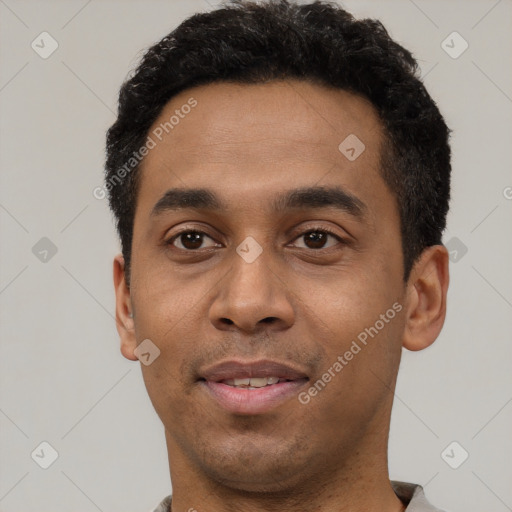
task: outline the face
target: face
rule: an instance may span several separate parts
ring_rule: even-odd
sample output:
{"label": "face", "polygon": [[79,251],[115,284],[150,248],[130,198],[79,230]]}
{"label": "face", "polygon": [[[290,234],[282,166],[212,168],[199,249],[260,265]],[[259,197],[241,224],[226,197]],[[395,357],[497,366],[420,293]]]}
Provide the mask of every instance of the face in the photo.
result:
{"label": "face", "polygon": [[[181,466],[238,489],[267,489],[322,475],[327,478],[362,452],[382,448],[388,423],[393,389],[400,358],[404,324],[402,308],[405,293],[398,207],[379,170],[379,157],[383,140],[382,127],[372,106],[357,95],[297,81],[277,81],[260,85],[215,84],[190,89],[173,98],[148,133],[155,143],[143,161],[135,216],[129,297],[134,314],[133,337],[125,336],[122,351],[128,358],[137,344],[148,338],[160,351],[160,356],[142,369],[149,396],[166,429],[169,456]],[[174,116],[166,130],[161,127]]]}

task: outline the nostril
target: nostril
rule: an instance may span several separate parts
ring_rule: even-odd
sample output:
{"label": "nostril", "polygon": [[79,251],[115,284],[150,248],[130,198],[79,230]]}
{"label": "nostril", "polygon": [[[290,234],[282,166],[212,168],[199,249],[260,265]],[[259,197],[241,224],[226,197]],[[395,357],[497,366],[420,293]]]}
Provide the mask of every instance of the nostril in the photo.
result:
{"label": "nostril", "polygon": [[269,324],[274,322],[278,319],[275,317],[267,317],[263,319],[262,318],[261,322]]}
{"label": "nostril", "polygon": [[233,325],[234,323],[233,321],[227,318],[221,318],[221,322],[222,322],[229,325]]}

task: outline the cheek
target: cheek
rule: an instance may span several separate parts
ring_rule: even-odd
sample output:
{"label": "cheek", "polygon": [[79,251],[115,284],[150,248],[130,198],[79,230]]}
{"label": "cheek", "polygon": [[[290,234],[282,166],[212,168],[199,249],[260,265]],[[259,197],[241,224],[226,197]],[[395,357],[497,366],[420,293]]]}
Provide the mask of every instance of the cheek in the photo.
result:
{"label": "cheek", "polygon": [[175,338],[175,333],[190,326],[190,315],[198,305],[204,292],[204,281],[187,279],[186,274],[177,271],[171,267],[171,263],[164,256],[156,258],[154,256],[144,260],[140,259],[134,262],[132,273],[132,298],[137,317],[136,328],[138,340],[153,336],[156,342]]}
{"label": "cheek", "polygon": [[[400,359],[401,350],[397,335],[400,320],[395,317],[397,324],[393,326],[392,321],[375,334],[373,330],[368,336],[365,344],[354,334],[340,330],[335,344],[328,348],[327,362],[322,371],[309,382],[310,386],[306,391],[310,397],[309,402],[303,406],[313,418],[322,418],[322,428],[317,425],[314,428],[323,430],[326,436],[334,439],[338,437],[351,439],[351,443],[356,443],[357,438],[364,435],[365,429],[374,423],[374,419],[386,414],[393,396],[392,392]],[[352,333],[367,333],[354,326]]]}
{"label": "cheek", "polygon": [[201,316],[201,298],[206,290],[204,285],[185,282],[184,277],[169,273],[168,265],[157,266],[153,263],[145,268],[134,266],[132,273],[132,299],[136,313],[135,332],[137,344],[148,338],[160,351],[158,356],[149,366],[141,365],[143,375],[148,392],[158,413],[164,407],[168,408],[168,403],[177,403],[184,399],[183,361],[190,360],[197,351],[197,340],[200,327],[198,320]]}
{"label": "cheek", "polygon": [[360,269],[356,272],[344,271],[334,274],[330,280],[319,283],[309,279],[302,288],[301,294],[304,311],[310,311],[309,316],[317,323],[317,328],[322,330],[323,334],[317,342],[323,343],[326,349],[337,353],[342,350],[360,335],[364,338],[366,330],[373,328],[377,322],[377,331],[388,331],[391,324],[396,324],[397,310],[401,308],[401,294],[397,288],[396,281],[384,276],[392,274],[377,270],[369,272],[364,269]]}
{"label": "cheek", "polygon": [[397,371],[401,353],[401,342],[404,323],[402,297],[397,292],[397,284],[388,277],[382,277],[380,282],[373,276],[383,276],[382,272],[377,269],[372,272],[348,275],[348,273],[338,280],[332,280],[327,287],[323,284],[322,293],[316,293],[308,286],[308,304],[312,319],[316,322],[316,328],[311,330],[315,334],[312,342],[321,344],[325,353],[325,361],[311,384],[318,389],[312,399],[327,417],[334,417],[341,422],[346,422],[348,416],[353,419],[371,416],[380,402],[388,395]]}

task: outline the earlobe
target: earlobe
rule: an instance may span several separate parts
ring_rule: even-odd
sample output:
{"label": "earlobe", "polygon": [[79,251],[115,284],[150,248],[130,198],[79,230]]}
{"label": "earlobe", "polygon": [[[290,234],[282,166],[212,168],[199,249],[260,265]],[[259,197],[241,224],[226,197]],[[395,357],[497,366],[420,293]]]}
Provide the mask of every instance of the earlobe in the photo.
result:
{"label": "earlobe", "polygon": [[136,341],[130,290],[127,286],[125,272],[125,265],[123,256],[120,254],[114,258],[113,267],[113,276],[116,299],[116,325],[120,338],[122,355],[126,358],[134,361],[138,360],[134,353],[136,346]]}
{"label": "earlobe", "polygon": [[421,350],[431,345],[437,338],[444,324],[446,313],[446,301],[449,282],[448,252],[444,246],[436,245],[426,248],[413,267],[407,286],[406,311],[405,325],[403,339],[403,346],[409,350],[414,351]]}

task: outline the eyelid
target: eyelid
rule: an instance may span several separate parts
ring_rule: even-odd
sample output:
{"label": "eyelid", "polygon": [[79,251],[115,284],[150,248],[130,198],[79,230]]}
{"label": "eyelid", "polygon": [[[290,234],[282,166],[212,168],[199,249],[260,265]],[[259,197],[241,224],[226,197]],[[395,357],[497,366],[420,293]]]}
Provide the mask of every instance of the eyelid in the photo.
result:
{"label": "eyelid", "polygon": [[291,237],[295,232],[296,234],[293,239],[294,240],[303,235],[307,233],[316,231],[320,232],[324,232],[331,235],[341,241],[349,242],[351,237],[345,230],[346,236],[342,234],[337,230],[328,226],[317,224],[312,224],[314,225],[304,227],[303,225],[292,229],[290,235]]}

